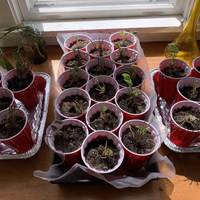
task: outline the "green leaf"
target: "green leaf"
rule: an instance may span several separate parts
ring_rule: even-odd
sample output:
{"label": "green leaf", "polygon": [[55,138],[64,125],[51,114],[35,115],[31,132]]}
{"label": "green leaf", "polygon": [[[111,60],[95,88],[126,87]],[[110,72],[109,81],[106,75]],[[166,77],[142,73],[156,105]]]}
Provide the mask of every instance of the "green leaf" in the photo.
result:
{"label": "green leaf", "polygon": [[134,66],[130,66],[131,71],[135,74],[136,72],[136,68]]}
{"label": "green leaf", "polygon": [[168,50],[172,53],[178,53],[179,51],[177,47],[176,43],[170,43],[169,46]]}
{"label": "green leaf", "polygon": [[14,58],[16,61],[23,62],[23,60],[20,53],[18,52],[13,52]]}
{"label": "green leaf", "polygon": [[75,36],[74,36],[78,41],[79,39],[79,37]]}
{"label": "green leaf", "polygon": [[124,79],[125,82],[130,86],[134,85],[133,84],[129,74],[125,73],[121,74],[123,75]]}
{"label": "green leaf", "polygon": [[108,109],[107,108],[106,106],[102,106],[101,108],[102,112],[104,112]]}
{"label": "green leaf", "polygon": [[4,30],[2,31],[9,31],[10,32],[16,30],[21,27],[24,26],[24,23],[21,23],[17,24],[17,25]]}
{"label": "green leaf", "polygon": [[81,69],[77,66],[75,66],[74,69],[75,73],[78,73]]}
{"label": "green leaf", "polygon": [[125,32],[124,31],[120,31],[120,35],[124,36],[125,34]]}
{"label": "green leaf", "polygon": [[62,124],[63,122],[59,120],[55,120],[54,123],[57,124]]}
{"label": "green leaf", "polygon": [[135,31],[134,30],[133,35],[137,36],[137,33],[139,32]]}
{"label": "green leaf", "polygon": [[14,68],[10,62],[4,57],[2,57],[0,61],[1,66],[5,69],[9,71],[10,70],[14,69]]}

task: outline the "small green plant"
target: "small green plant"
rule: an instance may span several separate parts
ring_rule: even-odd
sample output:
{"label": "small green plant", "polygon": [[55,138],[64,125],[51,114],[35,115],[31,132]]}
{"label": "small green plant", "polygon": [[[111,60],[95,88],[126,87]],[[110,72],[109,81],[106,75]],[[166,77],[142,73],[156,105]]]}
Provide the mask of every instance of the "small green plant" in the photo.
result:
{"label": "small green plant", "polygon": [[172,60],[169,64],[169,67],[172,74],[175,68],[175,57],[176,53],[180,52],[179,51],[177,46],[176,43],[170,43],[169,46],[168,51],[169,49],[169,52],[173,54]]}
{"label": "small green plant", "polygon": [[[130,66],[130,71],[122,71],[121,74],[124,73],[131,75],[130,76],[130,78],[132,81],[133,82],[135,81],[136,75],[136,68],[134,66]],[[133,86],[134,84],[132,82]]]}
{"label": "small green plant", "polygon": [[73,112],[73,110],[75,110],[77,114],[77,115],[81,115],[84,111],[82,104],[79,102],[77,96],[76,98],[72,104],[69,109],[69,112]]}
{"label": "small green plant", "polygon": [[100,112],[100,118],[104,120],[106,119],[106,113],[107,107],[106,106],[102,106]]}
{"label": "small green plant", "polygon": [[[96,77],[95,82],[96,88],[95,89],[99,91],[100,94],[104,94],[106,90],[105,86],[106,85],[102,82],[103,83],[99,83],[99,79],[102,77]],[[103,85],[101,86],[100,84],[101,84]]]}
{"label": "small green plant", "polygon": [[80,49],[81,47],[81,42],[79,41],[79,37],[75,36],[74,36],[76,39],[77,44],[77,48]]}
{"label": "small green plant", "polygon": [[189,99],[193,100],[197,97],[198,93],[197,88],[199,88],[199,84],[198,86],[197,81],[195,81],[193,85],[193,88],[189,96]]}
{"label": "small green plant", "polygon": [[106,139],[104,151],[103,150],[101,159],[105,159],[109,156],[112,156],[113,154],[112,150],[107,147],[107,141]]}
{"label": "small green plant", "polygon": [[[121,36],[122,34],[122,45],[123,47],[127,45],[125,45],[126,39],[127,37],[133,33],[130,33],[125,36],[125,32],[121,30],[120,33]],[[134,35],[136,36],[137,35],[137,31],[134,31],[133,34]]]}
{"label": "small green plant", "polygon": [[77,48],[77,51],[76,49],[72,49],[74,53],[75,60],[78,62],[78,66],[81,66],[82,64],[82,60],[81,62],[82,58],[80,54],[80,52]]}
{"label": "small green plant", "polygon": [[127,63],[127,60],[125,56],[126,49],[122,49],[119,44],[115,43],[114,46],[116,46],[119,50],[119,56],[118,54],[119,58],[117,58],[123,62],[121,63]]}

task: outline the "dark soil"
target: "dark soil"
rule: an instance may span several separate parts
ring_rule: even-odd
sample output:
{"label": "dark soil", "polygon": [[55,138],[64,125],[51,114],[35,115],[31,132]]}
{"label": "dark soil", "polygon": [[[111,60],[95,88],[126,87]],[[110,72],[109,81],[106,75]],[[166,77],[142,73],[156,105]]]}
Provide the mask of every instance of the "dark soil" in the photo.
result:
{"label": "dark soil", "polygon": [[124,45],[122,39],[116,39],[118,40],[113,40],[112,43],[115,44],[117,43],[118,44],[122,47],[126,47],[134,45],[132,44],[134,43],[128,40],[125,40]]}
{"label": "dark soil", "polygon": [[[87,163],[93,168],[99,171],[106,171],[113,168],[113,167],[117,165],[119,158],[119,151],[113,143],[113,141],[106,138],[98,137],[98,138],[94,140],[89,143],[85,150],[85,154],[84,155]],[[113,155],[108,155],[107,157],[103,158],[102,159],[102,154],[105,148],[105,145],[107,139],[107,146],[113,153]]]}
{"label": "dark soil", "polygon": [[[120,72],[122,73],[119,73],[116,77],[117,82],[121,85],[125,87],[128,87],[128,84],[124,81],[124,77],[121,75],[125,72]],[[142,82],[142,78],[140,78],[140,76],[136,74],[136,76],[134,80],[130,75],[130,79],[131,78],[133,85],[133,87],[135,87],[141,84]]]}
{"label": "dark soil", "polygon": [[196,101],[200,101],[200,87],[197,88],[195,93],[194,91],[193,93],[193,87],[186,86],[182,88],[181,87],[180,91],[182,95],[191,100]]}
{"label": "dark soil", "polygon": [[88,73],[92,75],[92,76],[107,75],[109,76],[110,75],[113,73],[113,69],[105,66],[104,67],[100,67],[97,65],[94,66],[88,70]]}
{"label": "dark soil", "polygon": [[185,71],[180,67],[175,67],[175,70],[171,72],[170,68],[168,67],[165,68],[161,71],[167,76],[175,78],[181,78],[186,76]]}
{"label": "dark soil", "polygon": [[182,127],[187,129],[190,130],[200,130],[200,113],[198,109],[199,108],[193,108],[189,106],[189,107],[184,106],[181,108],[177,108],[179,109],[174,110],[173,115],[174,120]]}
{"label": "dark soil", "polygon": [[74,49],[81,49],[87,46],[87,44],[91,41],[87,40],[89,41],[80,40],[79,38],[79,45],[77,45],[77,41],[74,41],[74,42],[70,44],[69,48]]}
{"label": "dark soil", "polygon": [[78,95],[71,95],[73,96],[69,96],[62,100],[62,102],[60,104],[60,112],[64,115],[68,117],[73,117],[78,116],[84,113],[88,107],[88,105],[89,105],[87,100],[83,97]]}
{"label": "dark soil", "polygon": [[[139,133],[138,134],[138,130],[137,126],[132,126],[131,124],[131,130],[128,127],[122,134],[122,141],[123,143],[129,150],[138,154],[147,154],[153,151],[155,145],[153,135],[152,137],[151,133],[147,130],[145,134]],[[132,132],[130,131],[132,130]]]}
{"label": "dark soil", "polygon": [[131,57],[125,56],[123,60],[118,58],[118,59],[115,60],[115,62],[120,63],[132,63],[136,61],[137,59],[133,56]]}
{"label": "dark soil", "polygon": [[33,78],[29,72],[28,74],[28,79],[25,79],[21,80],[16,76],[15,76],[7,81],[8,83],[8,88],[12,91],[19,91],[24,89],[29,86],[33,79]]}
{"label": "dark soil", "polygon": [[196,68],[200,73],[200,66],[199,66],[197,67]]}
{"label": "dark soil", "polygon": [[64,152],[65,153],[72,152],[80,148],[84,139],[86,138],[86,134],[83,129],[83,128],[78,126],[66,125],[67,126],[63,126],[61,130],[62,130],[65,136],[64,136],[61,134],[57,134],[56,133],[54,142],[55,148],[56,150],[60,150]]}
{"label": "dark soil", "polygon": [[115,127],[116,129],[119,123],[119,121],[117,117],[114,112],[110,111],[111,110],[107,110],[105,111],[106,115],[105,113],[105,117],[103,120],[100,116],[100,112],[98,111],[97,113],[93,114],[91,118],[90,119],[90,126],[96,130],[106,130],[110,131],[115,129]]}
{"label": "dark soil", "polygon": [[97,48],[96,49],[92,49],[90,53],[92,55],[98,57],[103,57],[108,56],[111,52],[111,51],[104,49],[103,50],[100,54],[100,52]]}
{"label": "dark soil", "polygon": [[109,83],[98,83],[101,85],[99,86],[103,86],[103,84],[105,85],[105,93],[101,94],[100,93],[97,89],[99,88],[95,85],[90,89],[89,93],[91,98],[97,101],[105,101],[109,100],[115,96],[116,91],[113,85]]}
{"label": "dark soil", "polygon": [[4,98],[0,98],[0,111],[4,109],[8,108],[12,101],[12,99],[8,97],[2,97]]}
{"label": "dark soil", "polygon": [[24,118],[20,117],[17,117],[16,122],[14,125],[15,126],[4,126],[6,125],[4,120],[2,124],[0,124],[0,139],[6,139],[12,137],[21,131],[25,123],[25,122]]}
{"label": "dark soil", "polygon": [[66,61],[65,66],[70,68],[74,68],[76,66],[80,67],[81,66],[85,65],[88,61],[84,59],[81,59],[81,64],[79,64],[77,60],[74,58],[71,59]]}
{"label": "dark soil", "polygon": [[130,95],[128,94],[122,94],[124,95],[120,96],[117,102],[120,107],[127,112],[135,114],[137,114],[141,113],[145,111],[146,105],[143,100],[138,97],[137,97],[135,102],[133,105],[132,102],[130,100]]}
{"label": "dark soil", "polygon": [[83,78],[78,76],[75,80],[73,75],[70,75],[68,79],[67,78],[66,82],[61,86],[66,89],[73,87],[80,87],[84,85],[87,81]]}

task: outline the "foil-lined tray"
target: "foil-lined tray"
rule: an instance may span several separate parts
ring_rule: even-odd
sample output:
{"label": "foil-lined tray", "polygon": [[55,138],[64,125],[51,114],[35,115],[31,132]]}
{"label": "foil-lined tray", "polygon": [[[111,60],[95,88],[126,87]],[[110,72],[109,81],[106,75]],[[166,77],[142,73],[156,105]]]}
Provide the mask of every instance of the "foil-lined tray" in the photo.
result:
{"label": "foil-lined tray", "polygon": [[159,86],[159,78],[158,74],[159,70],[157,69],[155,69],[150,71],[150,76],[152,81],[154,85],[155,90],[157,95],[157,105],[154,110],[154,114],[159,121],[163,123],[167,128],[167,136],[165,140],[164,139],[164,144],[170,149],[176,152],[183,153],[196,153],[200,152],[200,137],[199,137],[192,142],[189,148],[181,147],[178,146],[171,142],[168,136],[169,136],[170,132],[170,109],[173,104],[174,104],[174,100],[170,101],[167,101],[159,96],[158,94]]}
{"label": "foil-lined tray", "polygon": [[16,98],[15,101],[17,105],[18,106],[25,111],[28,116],[28,122],[30,126],[31,130],[31,133],[34,140],[34,144],[33,148],[26,152],[21,154],[18,154],[13,150],[2,143],[0,141],[0,160],[13,159],[23,159],[28,158],[36,154],[41,146],[46,120],[48,111],[49,99],[50,89],[50,85],[51,79],[49,75],[45,73],[35,73],[35,81],[39,94],[40,98],[38,104],[30,108],[25,108],[23,104],[19,101]]}

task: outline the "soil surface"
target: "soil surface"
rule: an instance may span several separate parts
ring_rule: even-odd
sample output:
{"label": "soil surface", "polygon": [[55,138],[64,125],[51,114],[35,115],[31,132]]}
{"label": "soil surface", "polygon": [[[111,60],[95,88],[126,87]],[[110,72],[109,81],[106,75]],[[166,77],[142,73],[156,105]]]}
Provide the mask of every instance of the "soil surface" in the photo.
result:
{"label": "soil surface", "polygon": [[[116,78],[117,82],[121,85],[125,87],[128,87],[128,84],[124,81],[124,77],[121,75],[126,72],[122,72],[120,73],[116,76]],[[133,85],[133,87],[135,87],[141,84],[142,82],[142,78],[140,78],[140,76],[136,74],[136,75],[135,79],[131,78],[131,75],[130,77],[132,81]]]}
{"label": "soil surface", "polygon": [[197,88],[195,93],[194,91],[193,93],[193,87],[188,87],[186,86],[182,88],[181,87],[180,91],[182,95],[191,100],[196,101],[200,101],[200,87]]}
{"label": "soil surface", "polygon": [[167,67],[163,69],[162,72],[167,76],[175,78],[181,78],[186,76],[186,74],[184,70],[180,67],[175,67],[175,70],[171,72],[169,67]]}
{"label": "soil surface", "polygon": [[25,79],[21,80],[16,76],[15,76],[7,81],[8,85],[8,88],[12,91],[19,91],[24,89],[29,86],[33,79],[33,78],[30,73],[27,74],[28,78],[29,79]]}
{"label": "soil surface", "polygon": [[0,111],[4,109],[8,108],[12,101],[12,99],[8,97],[2,97],[4,98],[0,98]]}
{"label": "soil surface", "polygon": [[92,75],[92,76],[107,75],[109,76],[110,75],[113,73],[113,69],[105,66],[104,67],[100,67],[97,65],[94,66],[88,70],[88,73]]}
{"label": "soil surface", "polygon": [[83,129],[83,128],[78,126],[66,125],[67,126],[63,126],[61,130],[62,130],[64,135],[60,134],[56,134],[55,137],[54,143],[56,150],[60,150],[64,152],[65,153],[72,152],[80,148],[84,139],[86,138],[86,134]]}
{"label": "soil surface", "polygon": [[118,44],[122,47],[126,47],[134,45],[132,44],[134,43],[128,40],[125,40],[124,44],[122,40],[123,39],[116,39],[118,40],[113,40],[112,43],[115,44],[117,43]]}
{"label": "soil surface", "polygon": [[6,139],[12,137],[21,131],[24,126],[25,122],[25,119],[21,117],[17,117],[16,121],[17,122],[12,125],[14,126],[4,126],[6,125],[4,120],[2,124],[0,124],[0,139]]}
{"label": "soil surface", "polygon": [[103,84],[105,85],[105,93],[101,94],[100,93],[97,89],[98,89],[97,85],[95,85],[90,89],[89,93],[91,98],[97,101],[105,101],[109,100],[115,96],[116,91],[113,85],[109,83],[99,83],[102,88]]}
{"label": "soil surface", "polygon": [[[99,171],[106,171],[113,168],[113,167],[117,165],[119,158],[119,151],[113,143],[113,141],[106,138],[98,137],[98,138],[90,142],[86,148],[85,149],[85,153],[84,155],[87,163],[93,168]],[[101,155],[105,149],[105,145],[107,139],[107,149],[108,147],[111,151],[112,149],[112,155],[109,155],[105,157]]]}
{"label": "soil surface", "polygon": [[193,108],[189,106],[190,107],[182,106],[184,107],[174,110],[173,117],[176,122],[177,123],[182,127],[187,129],[190,130],[200,130],[200,113],[198,109],[199,108]]}
{"label": "soil surface", "polygon": [[120,59],[116,59],[115,62],[120,63],[132,63],[136,61],[137,59],[133,56],[131,57],[125,56],[124,60]]}
{"label": "soil surface", "polygon": [[138,97],[136,99],[134,103],[133,104],[131,100],[130,99],[130,95],[128,94],[122,94],[117,101],[118,105],[124,110],[127,112],[134,114],[138,114],[144,112],[146,107],[146,105],[143,100]]}
{"label": "soil surface", "polygon": [[97,113],[93,114],[91,118],[90,119],[90,125],[93,129],[98,130],[106,130],[110,131],[115,129],[115,127],[116,129],[119,123],[119,121],[117,117],[114,112],[110,111],[111,110],[107,110],[106,109],[104,119],[102,119],[101,115],[100,117],[100,112],[98,111]]}
{"label": "soil surface", "polygon": [[142,133],[138,133],[138,129],[137,126],[130,125],[131,127],[131,131],[128,127],[122,134],[122,141],[125,146],[131,151],[140,154],[147,154],[153,151],[155,145],[153,136],[151,134],[148,130],[144,134]]}
{"label": "soil surface", "polygon": [[74,58],[71,59],[66,61],[65,66],[70,68],[74,68],[76,66],[80,67],[86,64],[88,61],[84,59],[81,59],[81,64],[79,64],[77,60]]}
{"label": "soil surface", "polygon": [[73,87],[77,87],[79,88],[83,86],[87,81],[83,78],[79,76],[78,76],[75,80],[73,75],[71,75],[69,76],[69,77],[62,86],[63,88],[67,89]]}
{"label": "soil surface", "polygon": [[91,41],[87,40],[89,41],[80,40],[79,38],[79,42],[77,45],[77,41],[74,41],[72,44],[71,42],[69,48],[74,49],[81,49],[87,46],[87,44]]}
{"label": "soil surface", "polygon": [[62,100],[62,102],[60,104],[60,112],[64,115],[68,117],[73,117],[81,115],[81,114],[85,113],[86,109],[87,109],[89,104],[87,100],[83,97],[78,95],[71,95],[73,96],[69,96]]}
{"label": "soil surface", "polygon": [[92,49],[89,54],[93,55],[91,56],[99,57],[103,57],[107,56],[112,52],[110,50],[102,49],[104,50],[100,53],[98,49],[96,48],[97,49]]}

